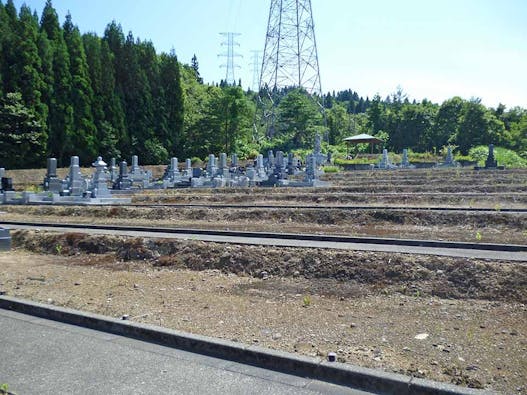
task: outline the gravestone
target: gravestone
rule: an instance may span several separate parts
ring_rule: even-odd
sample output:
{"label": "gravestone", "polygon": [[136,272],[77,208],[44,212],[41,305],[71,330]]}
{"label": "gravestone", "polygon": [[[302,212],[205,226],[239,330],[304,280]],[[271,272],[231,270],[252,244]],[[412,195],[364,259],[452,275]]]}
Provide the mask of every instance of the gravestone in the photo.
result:
{"label": "gravestone", "polygon": [[266,178],[267,175],[266,172],[264,165],[264,159],[262,154],[260,154],[257,156],[256,163],[256,177],[261,178],[261,179]]}
{"label": "gravestone", "polygon": [[147,188],[150,186],[150,182],[152,177],[151,171],[144,171],[139,165],[139,160],[137,155],[132,155],[132,164],[130,169],[129,176],[134,186],[138,186],[141,188]]}
{"label": "gravestone", "polygon": [[275,163],[276,161],[275,167],[281,172],[285,172],[286,166],[286,164],[284,158],[284,154],[282,151],[278,151],[276,156]]}
{"label": "gravestone", "polygon": [[193,177],[193,171],[191,159],[187,158],[185,162],[185,169],[184,169],[182,177],[190,179]]}
{"label": "gravestone", "polygon": [[181,175],[179,171],[179,165],[178,158],[173,157],[170,161],[170,165],[166,168],[163,176],[163,180],[169,181],[172,182],[177,182],[180,178]]}
{"label": "gravestone", "polygon": [[408,168],[410,165],[408,155],[408,149],[403,149],[403,153],[402,158],[401,167]]}
{"label": "gravestone", "polygon": [[12,178],[8,177],[2,177],[1,179],[0,190],[3,192],[9,192],[14,191],[13,186]]}
{"label": "gravestone", "polygon": [[107,172],[107,164],[101,159],[103,158],[99,156],[95,162],[91,164],[95,168],[95,172],[92,177],[91,198],[104,197],[110,197],[111,195],[107,184],[109,180]]}
{"label": "gravestone", "polygon": [[[3,192],[4,190],[4,186],[7,187],[8,182],[6,177],[5,176],[5,168],[0,168],[0,192]],[[6,180],[4,183],[4,179],[6,179]],[[11,183],[12,185],[12,180]],[[4,184],[5,182],[5,186]]]}
{"label": "gravestone", "polygon": [[271,170],[274,167],[275,163],[275,159],[274,154],[272,150],[269,150],[268,152],[267,165],[267,169]]}
{"label": "gravestone", "polygon": [[111,158],[110,165],[110,180],[112,184],[115,182],[118,177],[119,173],[119,170],[116,164],[116,158]]}
{"label": "gravestone", "polygon": [[449,165],[450,164],[455,164],[455,162],[453,156],[452,147],[449,146],[447,149],[447,155],[445,160],[445,164]]}
{"label": "gravestone", "polygon": [[119,174],[117,180],[113,183],[113,188],[119,190],[130,190],[132,187],[133,182],[129,176],[128,171],[127,163],[126,161],[122,161],[119,165]]}
{"label": "gravestone", "polygon": [[322,138],[320,134],[315,135],[313,156],[314,156],[318,167],[324,164],[328,161],[328,157],[322,153]]}
{"label": "gravestone", "polygon": [[306,169],[305,182],[311,183],[313,180],[317,179],[317,168],[316,157],[313,155],[308,155],[306,158]]}
{"label": "gravestone", "polygon": [[44,190],[54,193],[60,193],[64,188],[63,186],[64,184],[62,180],[58,178],[57,173],[57,158],[47,158],[47,171],[43,183]]}
{"label": "gravestone", "polygon": [[140,173],[141,170],[139,166],[139,160],[137,155],[133,155],[132,158],[132,162],[130,171],[130,175],[134,176],[134,173]]}
{"label": "gravestone", "polygon": [[237,169],[238,167],[238,157],[236,153],[233,153],[231,157],[231,168]]}
{"label": "gravestone", "polygon": [[74,196],[82,196],[86,191],[86,182],[83,177],[80,171],[79,160],[79,156],[72,156],[70,160],[70,166],[69,173],[67,181],[67,190],[63,191],[65,195]]}
{"label": "gravestone", "polygon": [[494,145],[490,143],[489,148],[488,156],[485,163],[485,169],[493,169],[498,167],[497,160],[495,159],[494,152]]}
{"label": "gravestone", "polygon": [[269,184],[274,185],[280,186],[284,186],[288,184],[287,175],[286,168],[287,170],[286,161],[285,163],[284,153],[281,151],[277,151],[275,159],[275,165],[272,170],[272,172],[269,177]]}
{"label": "gravestone", "polygon": [[226,153],[222,153],[220,154],[218,170],[217,171],[216,176],[223,177],[228,177],[229,175],[229,170],[227,162],[227,155]]}
{"label": "gravestone", "polygon": [[458,164],[454,159],[452,148],[451,146],[447,147],[447,154],[445,160],[441,165],[441,167],[456,167],[459,165]]}
{"label": "gravestone", "polygon": [[392,169],[396,168],[396,166],[392,164],[389,158],[387,149],[384,149],[383,152],[380,162],[376,165],[377,168],[382,169]]}
{"label": "gravestone", "polygon": [[209,157],[206,170],[207,170],[207,176],[211,178],[212,178],[216,175],[217,171],[216,163],[216,159],[214,155],[215,154],[210,154]]}

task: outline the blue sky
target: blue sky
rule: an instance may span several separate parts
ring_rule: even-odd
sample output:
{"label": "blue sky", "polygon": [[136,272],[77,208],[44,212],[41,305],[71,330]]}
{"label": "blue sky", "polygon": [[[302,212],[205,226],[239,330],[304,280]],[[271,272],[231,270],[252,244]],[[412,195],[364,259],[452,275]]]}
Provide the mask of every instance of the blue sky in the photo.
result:
{"label": "blue sky", "polygon": [[[321,72],[323,91],[353,89],[361,95],[371,97],[377,93],[384,97],[393,92],[400,86],[411,99],[421,100],[425,98],[439,103],[455,95],[465,98],[478,97],[488,106],[495,106],[501,102],[509,107],[518,106],[527,107],[527,1],[523,0],[369,0],[312,0]],[[225,60],[217,56],[223,51],[221,32],[238,32],[239,52],[243,57],[236,60],[241,67],[236,73],[246,87],[253,83],[251,50],[263,50],[265,38],[270,0],[129,0],[53,0],[62,23],[68,10],[82,32],[92,31],[101,36],[106,25],[114,19],[122,25],[125,34],[131,30],[135,37],[151,40],[159,52],[174,48],[181,62],[189,63],[193,53],[197,55],[202,75],[207,82],[218,82],[226,73],[220,66]],[[25,0],[26,4],[41,13],[46,0]],[[15,0],[16,7],[20,7],[23,1]]]}

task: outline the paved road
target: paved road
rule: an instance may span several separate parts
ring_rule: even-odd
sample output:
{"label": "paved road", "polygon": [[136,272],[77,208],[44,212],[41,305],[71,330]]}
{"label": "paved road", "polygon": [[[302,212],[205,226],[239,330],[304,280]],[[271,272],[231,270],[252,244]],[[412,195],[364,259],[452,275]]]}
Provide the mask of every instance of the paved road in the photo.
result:
{"label": "paved road", "polygon": [[[126,235],[134,237],[157,238],[196,240],[225,243],[298,247],[319,248],[353,250],[418,254],[457,257],[516,261],[527,262],[527,252],[486,251],[482,250],[442,248],[423,247],[357,243],[343,243],[339,242],[290,240],[277,238],[239,237],[230,236],[212,235],[165,233],[117,230],[119,231],[92,229],[82,229],[82,233],[99,234],[113,234],[122,236]],[[38,229],[55,232],[70,232],[75,231],[70,228],[50,227],[38,226]],[[35,229],[35,226],[11,225],[6,226],[12,229]]]}
{"label": "paved road", "polygon": [[0,309],[0,384],[9,383],[9,390],[18,394],[142,394],[334,394],[364,395],[367,393],[322,382],[284,374],[178,350],[79,327],[46,320]]}

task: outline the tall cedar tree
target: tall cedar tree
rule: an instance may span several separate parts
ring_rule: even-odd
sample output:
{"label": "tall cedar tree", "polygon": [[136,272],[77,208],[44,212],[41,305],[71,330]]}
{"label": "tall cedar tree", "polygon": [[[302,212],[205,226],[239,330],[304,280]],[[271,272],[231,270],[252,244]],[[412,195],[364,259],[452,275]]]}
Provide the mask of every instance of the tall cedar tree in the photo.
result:
{"label": "tall cedar tree", "polygon": [[48,150],[49,154],[57,158],[60,166],[68,163],[68,157],[72,155],[77,154],[80,147],[74,147],[72,137],[74,133],[73,110],[70,100],[71,86],[72,80],[70,72],[70,60],[66,44],[64,40],[63,33],[60,27],[57,14],[51,4],[51,0],[47,0],[41,19],[41,30],[45,32],[50,41],[50,45],[52,49],[53,59],[52,67],[53,69],[53,93],[50,100],[49,106],[48,129],[49,138],[48,141]]}
{"label": "tall cedar tree", "polygon": [[80,161],[86,164],[93,160],[97,154],[99,148],[96,144],[96,131],[92,113],[93,97],[93,91],[91,85],[86,57],[80,33],[77,27],[73,25],[70,14],[68,12],[63,28],[64,37],[68,50],[70,60],[71,88],[69,94],[71,104],[73,108],[73,132],[70,138],[72,143],[73,147],[85,147],[79,153]]}
{"label": "tall cedar tree", "polygon": [[163,110],[166,123],[166,133],[161,137],[161,141],[168,150],[170,156],[176,156],[180,157],[184,154],[182,145],[183,138],[184,106],[180,67],[174,51],[169,54],[162,54],[160,58],[160,83],[163,88]]}

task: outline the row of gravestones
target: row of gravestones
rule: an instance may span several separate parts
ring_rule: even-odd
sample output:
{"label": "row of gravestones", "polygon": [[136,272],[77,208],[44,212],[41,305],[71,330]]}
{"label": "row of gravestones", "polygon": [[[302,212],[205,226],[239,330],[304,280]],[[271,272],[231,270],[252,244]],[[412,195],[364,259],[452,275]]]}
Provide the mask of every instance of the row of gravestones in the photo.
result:
{"label": "row of gravestones", "polygon": [[[319,166],[331,158],[321,153],[321,138],[318,134],[315,138],[314,152],[307,157],[304,173],[304,178],[300,181],[290,181],[291,176],[300,174],[302,170],[302,163],[292,154],[286,155],[280,151],[275,154],[270,150],[266,159],[260,154],[251,166],[245,168],[239,167],[237,154],[232,154],[230,166],[227,162],[227,155],[222,153],[218,160],[214,155],[210,155],[206,169],[193,168],[190,159],[186,160],[184,169],[180,172],[178,158],[172,158],[161,180],[153,183],[151,172],[143,170],[139,165],[139,158],[133,155],[130,171],[127,162],[123,161],[117,165],[113,157],[109,168],[100,156],[92,165],[96,169],[91,178],[86,178],[81,174],[78,156],[72,156],[68,174],[65,179],[60,179],[57,175],[57,159],[49,158],[47,162],[47,171],[43,183],[44,189],[48,195],[30,196],[35,199],[49,199],[49,194],[54,198],[60,197],[111,198],[110,184],[112,190],[130,190],[134,188],[169,188],[190,186],[195,187],[209,186],[213,187],[234,186],[253,186],[257,185],[268,186],[315,186],[325,184],[319,180]],[[0,168],[0,175],[2,179],[0,193],[12,191],[12,179],[4,177],[6,169]]]}
{"label": "row of gravestones", "polygon": [[[403,149],[402,159],[399,165],[392,163],[388,155],[388,151],[384,148],[380,161],[375,165],[372,166],[377,169],[392,169],[403,168],[408,169],[415,168],[415,166],[410,164],[407,149]],[[454,160],[452,151],[451,147],[448,147],[447,155],[445,161],[439,164],[438,163],[438,167],[457,167],[458,163]]]}
{"label": "row of gravestones", "polygon": [[[396,165],[391,162],[388,155],[388,151],[384,148],[382,156],[378,164],[374,165],[374,168],[381,169],[411,168],[413,168],[416,166],[411,165],[408,158],[408,150],[406,149],[403,150],[402,160],[400,165]],[[489,144],[489,152],[484,167],[475,167],[476,170],[483,169],[503,169],[503,166],[498,166],[497,162],[494,155],[494,148],[493,144]],[[446,156],[445,160],[437,165],[437,167],[458,167],[459,163],[454,160],[452,149],[451,147],[448,147]]]}
{"label": "row of gravestones", "polygon": [[96,169],[90,179],[85,178],[80,171],[79,160],[77,156],[72,157],[68,174],[65,179],[60,179],[57,175],[57,159],[49,158],[47,162],[47,170],[43,185],[45,191],[63,196],[89,196],[93,198],[110,197],[111,193],[108,184],[115,190],[130,190],[135,188],[146,189],[162,189],[178,187],[208,187],[271,185],[282,186],[289,185],[293,186],[300,185],[314,186],[320,184],[318,168],[315,155],[309,155],[307,159],[304,180],[290,184],[289,175],[297,175],[301,173],[301,162],[290,153],[286,159],[284,153],[280,151],[275,154],[270,150],[266,159],[259,154],[253,164],[245,168],[239,166],[237,154],[232,155],[230,165],[227,161],[227,155],[223,153],[217,158],[211,154],[205,169],[193,168],[190,159],[187,159],[183,170],[179,170],[179,162],[177,158],[172,158],[161,180],[152,182],[152,172],[143,170],[139,165],[139,158],[133,155],[130,170],[126,161],[120,162],[118,168],[113,158],[109,167],[99,156],[92,166]]}

